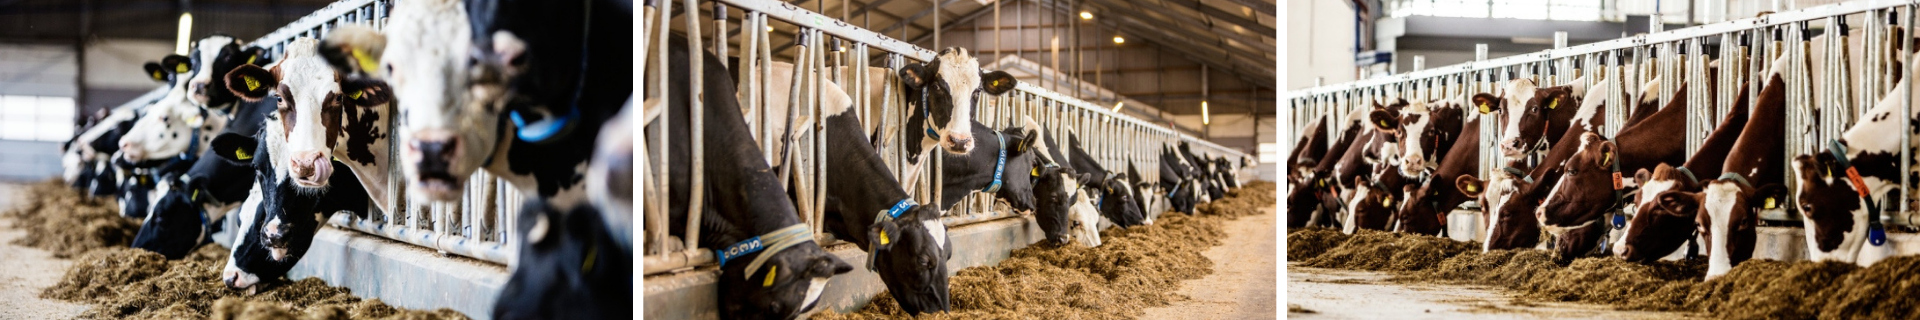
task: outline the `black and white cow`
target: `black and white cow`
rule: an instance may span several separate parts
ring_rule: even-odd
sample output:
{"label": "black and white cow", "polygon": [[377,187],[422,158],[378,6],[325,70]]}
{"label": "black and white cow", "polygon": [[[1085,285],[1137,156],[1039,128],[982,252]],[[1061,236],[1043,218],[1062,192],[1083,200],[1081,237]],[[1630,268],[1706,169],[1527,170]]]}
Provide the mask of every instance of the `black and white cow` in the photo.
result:
{"label": "black and white cow", "polygon": [[[287,43],[283,60],[266,68],[243,64],[225,76],[229,91],[251,103],[260,103],[271,97],[276,102],[273,111],[263,115],[261,129],[253,138],[246,138],[244,134],[221,136],[226,139],[258,139],[260,157],[268,160],[266,166],[256,166],[267,178],[256,179],[263,190],[288,190],[292,192],[264,194],[263,203],[299,202],[282,198],[318,194],[334,194],[351,189],[385,212],[396,212],[397,206],[387,197],[389,134],[385,121],[391,114],[392,95],[383,81],[360,78],[349,79],[337,72],[318,53],[319,39],[299,38]],[[297,261],[305,251],[288,246],[309,244],[321,220],[315,220],[302,211],[268,210],[257,214],[253,229],[243,229],[242,240],[256,241],[275,253],[268,258],[274,262]],[[275,278],[285,273],[278,268],[250,269],[245,265],[235,265],[223,274],[230,284],[252,284],[235,278]],[[347,206],[341,209],[361,213],[368,211],[363,198],[359,207]],[[216,148],[222,157],[232,156],[229,151]],[[235,247],[234,258],[239,259],[243,248]],[[355,179],[339,179],[342,174],[352,175]]]}
{"label": "black and white cow", "polygon": [[[323,221],[342,210],[363,216],[371,201],[346,164],[331,161],[328,180],[334,182],[333,187],[317,190],[305,189],[295,184],[283,169],[275,169],[275,157],[268,141],[238,134],[224,134],[214,141],[216,154],[229,161],[249,163],[256,171],[253,187],[237,213],[239,222],[230,256],[222,274],[222,281],[226,286],[252,294],[281,279],[307,252]],[[270,224],[268,219],[279,220],[285,224]],[[282,235],[278,237],[266,237],[270,232]]]}
{"label": "black and white cow", "polygon": [[1101,215],[1120,227],[1129,227],[1148,224],[1152,222],[1143,212],[1137,202],[1134,193],[1134,187],[1125,176],[1109,171],[1103,167],[1088,153],[1083,149],[1077,136],[1069,129],[1068,138],[1068,149],[1071,166],[1086,179],[1080,182],[1088,187],[1095,197]]}
{"label": "black and white cow", "polygon": [[[255,169],[246,162],[230,161],[215,154],[216,149],[208,148],[180,178],[161,182],[172,184],[155,203],[132,243],[133,247],[154,251],[172,259],[179,259],[207,241],[220,225],[219,221],[244,201],[254,181]],[[261,131],[266,116],[275,110],[277,99],[241,103],[234,111],[234,118],[221,134],[252,135]]]}
{"label": "black and white cow", "polygon": [[495,302],[492,314],[495,319],[582,319],[631,318],[633,312],[632,225],[634,145],[632,110],[630,106],[609,121],[600,134],[587,182],[589,204],[566,211],[556,210],[537,199],[528,202],[519,212],[518,221],[529,222],[519,225],[518,257],[507,282]]}
{"label": "black and white cow", "polygon": [[153,71],[173,72],[168,76],[171,86],[167,94],[145,110],[119,140],[120,159],[129,177],[121,189],[124,198],[134,199],[123,203],[122,216],[145,217],[151,204],[147,199],[158,200],[172,184],[167,181],[178,179],[205,150],[209,141],[225,127],[237,102],[230,92],[208,92],[207,86],[221,84],[221,78],[232,69],[255,63],[265,63],[264,50],[256,47],[244,48],[233,37],[214,35],[195,42],[192,56],[168,56],[159,63],[147,65],[148,71],[157,79],[161,77]]}
{"label": "black and white cow", "polygon": [[906,142],[920,141],[919,147],[909,153],[909,162],[918,165],[921,154],[936,147],[954,155],[963,155],[975,150],[974,141],[984,137],[976,135],[970,124],[975,123],[971,117],[976,106],[974,95],[977,91],[997,96],[1011,91],[1019,84],[1011,75],[1003,71],[983,72],[974,56],[965,48],[946,48],[931,61],[906,65],[899,73],[904,95],[911,106],[906,124]]}
{"label": "black and white cow", "polygon": [[1169,208],[1174,211],[1191,214],[1198,201],[1194,186],[1195,180],[1188,176],[1194,169],[1187,164],[1186,157],[1181,156],[1168,145],[1164,145],[1161,150],[1160,181],[1161,188],[1166,192],[1169,199]]}
{"label": "black and white cow", "polygon": [[[1036,222],[1049,240],[1057,245],[1064,245],[1071,241],[1077,241],[1089,247],[1096,247],[1103,244],[1099,231],[1100,212],[1091,202],[1092,195],[1084,192],[1085,186],[1081,181],[1091,180],[1091,174],[1078,173],[1071,164],[1075,157],[1047,131],[1039,129],[1037,140],[1032,145],[1038,156],[1034,170],[1029,174],[1033,175],[1036,203],[1039,207],[1034,214]],[[1028,127],[1039,127],[1033,120],[1023,118]]]}

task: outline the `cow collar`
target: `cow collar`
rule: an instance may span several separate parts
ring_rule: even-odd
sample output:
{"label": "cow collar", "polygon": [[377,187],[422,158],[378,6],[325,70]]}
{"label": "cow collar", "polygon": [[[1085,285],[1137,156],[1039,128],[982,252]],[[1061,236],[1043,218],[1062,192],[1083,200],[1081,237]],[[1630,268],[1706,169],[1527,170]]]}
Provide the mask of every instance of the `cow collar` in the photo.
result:
{"label": "cow collar", "polygon": [[1694,185],[1698,185],[1699,181],[1693,173],[1687,168],[1683,166],[1675,167],[1675,170],[1681,173]]}
{"label": "cow collar", "polygon": [[995,130],[994,134],[999,143],[998,154],[993,174],[993,179],[989,186],[983,191],[987,193],[997,193],[1001,188],[1003,184],[1003,175],[1005,166],[1007,149],[1006,148],[1006,142],[1003,135],[999,132]]}
{"label": "cow collar", "polygon": [[1534,183],[1534,179],[1529,175],[1525,172],[1513,167],[1508,166],[1501,169],[1508,173],[1521,177],[1523,181],[1530,184]]}
{"label": "cow collar", "polygon": [[[918,204],[910,198],[905,198],[897,202],[889,208],[878,213],[874,222],[876,225],[883,222],[894,220],[911,208],[918,206]],[[870,271],[877,271],[876,258],[877,254],[869,254],[866,267]],[[870,239],[870,241],[883,243],[890,240],[884,238],[889,237],[883,230],[879,235],[882,239]]]}
{"label": "cow collar", "polygon": [[579,107],[571,108],[567,113],[557,116],[551,116],[529,124],[519,110],[509,110],[509,117],[516,129],[516,137],[524,141],[536,143],[544,142],[553,137],[562,135],[570,130],[580,115]]}
{"label": "cow collar", "polygon": [[1869,217],[1868,236],[1869,243],[1875,246],[1885,245],[1886,240],[1884,226],[1879,217],[1881,210],[1878,203],[1872,196],[1863,179],[1855,167],[1851,166],[1850,160],[1848,159],[1846,146],[1835,139],[1830,139],[1828,145],[1828,152],[1832,154],[1836,160],[1836,164],[1844,170],[1850,183],[1861,199],[1865,202]]}
{"label": "cow collar", "polygon": [[922,84],[920,98],[920,106],[923,112],[923,128],[927,136],[935,141],[939,141],[942,137],[935,129],[930,112],[930,107],[928,98],[930,84]]}
{"label": "cow collar", "polygon": [[753,273],[770,258],[777,253],[798,244],[814,241],[813,236],[806,224],[797,224],[762,235],[753,237],[716,251],[719,265],[723,267],[728,261],[756,252],[765,251],[764,253],[754,258],[746,268],[743,277],[750,279]]}

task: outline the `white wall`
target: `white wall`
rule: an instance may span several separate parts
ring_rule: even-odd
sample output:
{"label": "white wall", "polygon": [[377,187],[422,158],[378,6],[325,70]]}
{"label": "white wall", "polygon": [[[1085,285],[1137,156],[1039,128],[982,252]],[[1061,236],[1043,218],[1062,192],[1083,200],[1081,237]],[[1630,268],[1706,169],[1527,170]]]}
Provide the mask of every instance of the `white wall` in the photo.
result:
{"label": "white wall", "polygon": [[1291,90],[1312,87],[1315,77],[1324,77],[1326,84],[1349,82],[1355,80],[1355,71],[1353,46],[1354,40],[1355,14],[1347,1],[1331,0],[1294,0],[1286,1],[1285,48],[1287,61],[1286,90]]}
{"label": "white wall", "polygon": [[103,39],[90,44],[87,50],[86,86],[90,89],[129,89],[148,90],[162,85],[143,74],[143,66],[146,62],[159,60],[173,51],[175,45],[171,42],[164,41],[125,39]]}

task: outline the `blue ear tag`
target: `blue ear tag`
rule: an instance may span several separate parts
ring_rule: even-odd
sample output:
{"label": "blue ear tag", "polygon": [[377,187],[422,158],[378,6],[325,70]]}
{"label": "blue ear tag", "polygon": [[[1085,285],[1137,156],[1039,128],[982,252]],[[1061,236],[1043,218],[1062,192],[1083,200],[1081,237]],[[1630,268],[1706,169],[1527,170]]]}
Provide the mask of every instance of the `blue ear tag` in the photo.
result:
{"label": "blue ear tag", "polygon": [[1887,241],[1886,234],[1883,226],[1878,223],[1874,223],[1869,225],[1868,238],[1870,244],[1877,247],[1885,245]]}
{"label": "blue ear tag", "polygon": [[573,119],[579,117],[579,108],[572,108],[564,115],[556,117],[551,117],[530,124],[526,122],[518,109],[509,111],[509,117],[516,128],[516,136],[523,141],[534,142],[541,142],[555,136],[569,125]]}

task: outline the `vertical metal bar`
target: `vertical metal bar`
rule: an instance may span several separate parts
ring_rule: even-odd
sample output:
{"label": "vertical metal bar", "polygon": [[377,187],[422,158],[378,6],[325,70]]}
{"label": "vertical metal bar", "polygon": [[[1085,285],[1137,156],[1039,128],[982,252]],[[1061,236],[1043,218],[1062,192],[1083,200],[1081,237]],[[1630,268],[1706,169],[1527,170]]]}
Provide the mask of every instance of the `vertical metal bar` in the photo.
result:
{"label": "vertical metal bar", "polygon": [[[1901,70],[1893,71],[1904,73],[1902,79],[1909,79],[1900,82],[1900,87],[1895,89],[1899,95],[1907,97],[1902,102],[1900,117],[1912,117],[1913,97],[1911,89],[1914,75],[1914,69],[1910,64],[1920,61],[1907,60],[1906,65],[1901,65]],[[1899,173],[1911,172],[1913,147],[1912,140],[1912,121],[1898,121],[1901,125],[1901,132],[1909,134],[1901,134],[1899,165]],[[1903,198],[1896,201],[1898,206],[1897,212],[1904,218],[1911,210],[1909,200],[1914,198],[1911,187],[1911,174],[1900,174],[1900,182],[1899,189]],[[1901,46],[1896,54],[1903,58],[1913,51],[1914,41],[1911,35],[1904,33],[1900,33]],[[1915,25],[1914,14],[1916,6],[1910,4],[1905,7],[1908,13],[1906,20],[1908,26]]]}
{"label": "vertical metal bar", "polygon": [[688,47],[697,49],[688,58],[689,69],[689,97],[690,141],[692,145],[690,180],[691,187],[688,208],[686,249],[692,250],[699,247],[697,234],[702,216],[705,192],[704,169],[704,110],[703,73],[704,55],[697,48],[703,48],[698,20],[698,0],[685,0],[688,32]]}
{"label": "vertical metal bar", "polygon": [[[827,235],[824,229],[826,188],[827,166],[826,133],[826,115],[823,102],[821,98],[827,79],[826,59],[826,54],[815,54],[813,68],[810,93],[814,127],[815,132],[811,138],[815,152],[813,160],[815,167],[812,179],[815,184],[813,192],[814,196],[814,215],[811,222],[813,231],[817,237],[823,237]],[[816,28],[814,40],[816,45],[812,50],[823,53],[831,49],[826,48],[828,35]]]}
{"label": "vertical metal bar", "polygon": [[[666,84],[667,62],[665,30],[669,30],[668,19],[665,15],[671,12],[671,0],[651,0],[648,7],[652,9],[649,13],[648,43],[651,43],[647,52],[653,72],[647,76],[653,88],[668,88]],[[668,152],[664,152],[668,145],[671,112],[665,109],[659,117],[660,121],[654,125],[655,129],[653,146],[663,152],[655,152],[652,172],[656,187],[657,199],[664,200],[669,196],[666,190],[670,177]],[[666,201],[657,201],[655,207],[660,219],[655,219],[664,226],[667,222],[668,208]],[[654,99],[657,106],[667,106],[669,96],[666,90],[654,90]],[[661,233],[655,242],[660,253],[667,251],[665,234]],[[698,239],[690,235],[687,239]]]}

